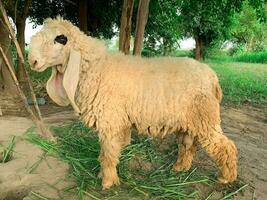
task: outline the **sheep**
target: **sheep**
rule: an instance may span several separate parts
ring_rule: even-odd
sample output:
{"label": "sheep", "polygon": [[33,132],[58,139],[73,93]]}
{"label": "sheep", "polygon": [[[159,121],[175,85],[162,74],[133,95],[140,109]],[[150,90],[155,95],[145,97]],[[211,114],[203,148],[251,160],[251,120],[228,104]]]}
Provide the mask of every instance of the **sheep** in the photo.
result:
{"label": "sheep", "polygon": [[172,169],[177,172],[189,170],[199,144],[205,149],[208,154],[217,164],[220,171],[218,178],[220,182],[225,184],[234,181],[237,176],[237,150],[235,144],[222,133],[220,115],[220,104],[222,97],[222,92],[216,74],[207,65],[190,58],[147,58],[137,57],[120,53],[112,53],[107,51],[104,44],[99,40],[86,35],[70,22],[59,17],[55,19],[47,19],[44,23],[43,29],[31,38],[29,49],[29,60],[32,70],[42,72],[52,65],[52,74],[46,85],[47,91],[52,100],[59,105],[64,106],[71,104],[75,111],[88,127],[95,127],[98,132],[101,147],[99,159],[101,165],[100,174],[102,178],[102,188],[107,189],[120,183],[116,168],[122,148],[129,144],[131,140],[131,128],[135,128],[140,134],[156,137],[164,137],[170,134],[177,134],[177,140],[180,144],[177,160]]}

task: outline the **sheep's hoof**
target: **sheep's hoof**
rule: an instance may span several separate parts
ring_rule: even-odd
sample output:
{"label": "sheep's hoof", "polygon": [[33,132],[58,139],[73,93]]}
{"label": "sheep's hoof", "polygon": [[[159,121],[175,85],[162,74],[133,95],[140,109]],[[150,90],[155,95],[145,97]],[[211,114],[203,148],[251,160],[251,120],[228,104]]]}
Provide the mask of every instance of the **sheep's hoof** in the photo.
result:
{"label": "sheep's hoof", "polygon": [[108,189],[114,185],[119,185],[120,183],[119,178],[117,177],[112,180],[106,180],[104,181],[103,179],[102,184],[102,190],[104,190]]}
{"label": "sheep's hoof", "polygon": [[172,168],[174,172],[188,171],[191,167],[192,166],[185,166],[179,163],[175,163],[173,166],[173,168]]}
{"label": "sheep's hoof", "polygon": [[235,181],[237,177],[236,173],[232,174],[231,174],[228,172],[226,176],[224,176],[221,174],[219,174],[217,179],[220,183],[225,184],[231,183]]}
{"label": "sheep's hoof", "polygon": [[226,184],[230,182],[226,179],[222,177],[218,177],[218,181],[223,184]]}

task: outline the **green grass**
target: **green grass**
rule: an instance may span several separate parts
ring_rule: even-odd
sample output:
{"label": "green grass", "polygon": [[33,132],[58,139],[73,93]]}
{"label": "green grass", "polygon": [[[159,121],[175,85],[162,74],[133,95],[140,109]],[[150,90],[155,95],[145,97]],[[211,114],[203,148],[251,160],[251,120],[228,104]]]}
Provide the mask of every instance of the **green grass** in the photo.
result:
{"label": "green grass", "polygon": [[[207,59],[216,60],[216,61],[225,62],[237,62],[254,63],[267,64],[267,51],[255,52],[244,52],[236,55],[230,56],[228,51],[217,51],[215,55],[211,55],[207,57]],[[176,50],[172,55],[172,56],[181,57],[194,57],[193,52],[188,50]]]}
{"label": "green grass", "polygon": [[224,52],[218,52],[218,54],[212,56],[210,59],[219,61],[224,62],[222,61],[229,62],[239,62],[252,63],[256,63],[267,64],[267,51],[257,52],[245,52],[237,55],[229,56],[227,52],[223,51]]}
{"label": "green grass", "polygon": [[[76,180],[76,185],[70,188],[65,188],[65,191],[75,193],[82,200],[86,195],[92,199],[169,199],[167,200],[178,199],[185,200],[203,198],[200,194],[201,192],[197,186],[201,185],[212,190],[214,184],[217,184],[214,178],[214,172],[203,172],[203,170],[194,167],[188,172],[176,174],[171,169],[174,162],[177,156],[177,150],[176,145],[170,147],[170,149],[163,151],[159,150],[159,143],[157,143],[157,139],[153,139],[145,137],[133,137],[131,145],[127,146],[123,152],[118,166],[118,170],[121,182],[121,186],[113,187],[106,191],[101,191],[101,180],[97,177],[100,166],[97,158],[98,158],[100,148],[97,135],[95,132],[87,128],[80,122],[76,122],[60,127],[52,128],[58,137],[58,144],[52,143],[37,136],[32,129],[28,132],[26,140],[38,146],[45,151],[45,155],[53,155],[67,162],[70,166],[69,176]],[[226,199],[232,199],[232,196],[244,188],[244,183],[239,182],[236,184],[230,185],[220,191],[224,196],[228,195]],[[38,164],[33,167],[38,167]]]}
{"label": "green grass", "polygon": [[190,50],[176,50],[172,55],[172,56],[181,57],[194,57],[193,52]]}
{"label": "green grass", "polygon": [[267,51],[265,51],[263,52],[246,53],[244,53],[242,54],[234,57],[234,61],[240,62],[257,63],[263,63],[267,64]]}
{"label": "green grass", "polygon": [[216,60],[208,60],[207,62],[216,72],[219,78],[220,82],[223,92],[223,104],[240,105],[247,104],[255,106],[267,106],[267,64],[237,63],[239,62],[223,62]]}

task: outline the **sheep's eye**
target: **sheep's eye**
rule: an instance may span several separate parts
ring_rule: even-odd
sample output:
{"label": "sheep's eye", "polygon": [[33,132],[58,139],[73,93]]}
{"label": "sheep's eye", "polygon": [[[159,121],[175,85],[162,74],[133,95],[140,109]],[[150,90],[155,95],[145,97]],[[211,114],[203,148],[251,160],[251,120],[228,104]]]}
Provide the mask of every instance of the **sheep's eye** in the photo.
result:
{"label": "sheep's eye", "polygon": [[63,45],[65,45],[66,44],[68,40],[66,36],[62,34],[62,35],[55,36],[57,37],[54,39],[54,43],[58,42],[59,43]]}

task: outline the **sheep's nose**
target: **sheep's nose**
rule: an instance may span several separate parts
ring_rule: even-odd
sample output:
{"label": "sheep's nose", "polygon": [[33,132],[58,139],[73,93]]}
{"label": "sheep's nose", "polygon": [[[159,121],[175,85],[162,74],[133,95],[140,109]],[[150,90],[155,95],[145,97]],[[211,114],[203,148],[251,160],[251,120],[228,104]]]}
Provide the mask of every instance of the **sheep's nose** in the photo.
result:
{"label": "sheep's nose", "polygon": [[31,69],[35,69],[35,67],[36,67],[38,63],[37,60],[31,60],[29,61]]}
{"label": "sheep's nose", "polygon": [[32,69],[33,69],[37,66],[38,62],[37,60],[32,58],[33,57],[29,57],[29,63]]}
{"label": "sheep's nose", "polygon": [[34,57],[34,56],[31,55],[33,54],[29,54],[28,59],[29,63],[32,69],[33,68],[34,68],[35,65],[36,67],[37,61]]}

